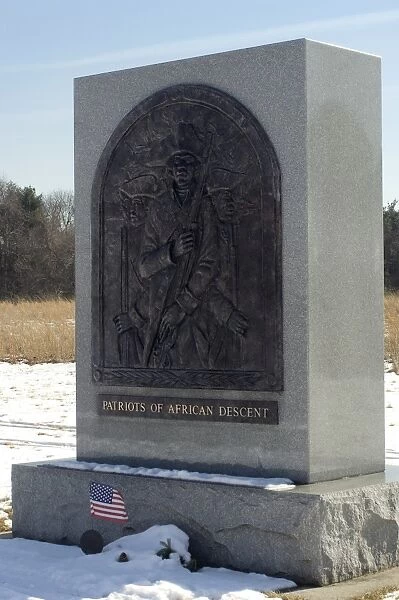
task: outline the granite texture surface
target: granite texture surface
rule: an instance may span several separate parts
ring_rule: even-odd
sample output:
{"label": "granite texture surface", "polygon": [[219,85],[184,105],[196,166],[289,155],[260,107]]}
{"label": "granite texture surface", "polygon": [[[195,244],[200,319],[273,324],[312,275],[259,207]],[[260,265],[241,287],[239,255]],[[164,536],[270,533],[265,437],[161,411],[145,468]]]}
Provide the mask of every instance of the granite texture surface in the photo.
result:
{"label": "granite texture surface", "polygon": [[330,478],[363,473],[373,464],[375,471],[384,469],[384,423],[382,362],[383,352],[383,267],[381,191],[381,76],[379,60],[375,57],[309,41],[306,45],[307,87],[307,120],[308,286],[308,330],[309,434],[310,481],[324,480],[326,471]]}
{"label": "granite texture surface", "polygon": [[[381,166],[379,58],[306,40],[294,41],[76,79],[75,91],[75,172],[77,276],[77,453],[80,460],[264,476],[286,476],[300,483],[383,470],[383,436]],[[113,130],[132,107],[159,89],[179,83],[207,84],[234,96],[258,119],[275,148],[282,174],[283,334],[284,392],[266,392],[160,389],[102,386],[91,382],[91,255],[90,194],[97,162]],[[100,392],[183,398],[188,397],[278,400],[280,425],[184,422],[100,417],[96,409],[96,395]]]}
{"label": "granite texture surface", "polygon": [[[41,463],[13,465],[13,535],[57,543],[78,544],[83,531],[94,528],[100,532],[107,543],[123,535],[142,531],[155,524],[175,524],[190,536],[190,552],[203,564],[283,576],[303,584],[325,585],[396,565],[399,561],[398,529],[399,521],[399,487],[398,476],[388,482],[381,476],[368,476],[298,487],[294,491],[274,492],[251,487],[147,477],[59,468]],[[88,495],[89,485],[92,480],[114,486],[123,493],[130,521],[125,528],[90,517]]]}

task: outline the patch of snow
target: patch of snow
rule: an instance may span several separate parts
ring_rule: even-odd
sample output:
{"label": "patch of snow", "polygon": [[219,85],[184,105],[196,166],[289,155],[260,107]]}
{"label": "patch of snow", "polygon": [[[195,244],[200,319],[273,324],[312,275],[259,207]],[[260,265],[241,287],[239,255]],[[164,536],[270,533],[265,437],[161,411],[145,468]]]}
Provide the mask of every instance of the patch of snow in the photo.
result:
{"label": "patch of snow", "polygon": [[[93,600],[178,600],[265,600],[260,592],[294,588],[295,584],[291,580],[268,577],[264,575],[205,567],[196,572],[191,572],[182,565],[191,558],[188,549],[189,537],[174,525],[152,527],[145,532],[123,537],[106,546],[101,554],[85,556],[78,547],[61,546],[22,539],[0,540],[0,562],[2,569],[0,574],[1,598],[5,600]],[[156,553],[168,539],[174,552],[164,561]],[[122,551],[128,556],[128,562],[117,562]]]}
{"label": "patch of snow", "polygon": [[75,386],[75,363],[69,363],[29,365],[24,363],[11,364],[0,361],[0,499],[11,496],[11,464],[71,457],[76,456],[76,426],[75,407],[76,403]]}
{"label": "patch of snow", "polygon": [[113,465],[78,461],[63,460],[59,461],[53,461],[49,466],[54,467],[103,472],[119,473],[159,478],[164,478],[194,481],[203,481],[215,483],[221,483],[229,485],[235,485],[255,487],[276,491],[283,491],[295,488],[295,485],[290,479],[284,478],[263,478],[232,476],[220,474],[212,474],[200,472],[193,472],[185,470],[171,470],[155,468],[131,467],[124,465]]}

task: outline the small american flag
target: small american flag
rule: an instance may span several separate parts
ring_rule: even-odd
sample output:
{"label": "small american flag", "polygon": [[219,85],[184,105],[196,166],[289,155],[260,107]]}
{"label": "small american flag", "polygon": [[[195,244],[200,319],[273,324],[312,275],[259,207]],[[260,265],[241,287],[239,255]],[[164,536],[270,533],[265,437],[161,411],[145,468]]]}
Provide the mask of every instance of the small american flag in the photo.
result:
{"label": "small american flag", "polygon": [[94,482],[91,482],[90,487],[90,509],[91,515],[97,518],[113,521],[118,523],[127,522],[128,520],[128,516],[123,498],[119,491],[115,489],[111,486]]}

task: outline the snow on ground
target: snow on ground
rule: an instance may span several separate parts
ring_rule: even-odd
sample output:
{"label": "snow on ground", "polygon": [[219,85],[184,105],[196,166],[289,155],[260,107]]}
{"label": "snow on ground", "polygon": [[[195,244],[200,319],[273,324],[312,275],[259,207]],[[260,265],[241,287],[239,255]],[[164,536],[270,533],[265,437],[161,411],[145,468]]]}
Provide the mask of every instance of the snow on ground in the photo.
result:
{"label": "snow on ground", "polygon": [[[178,554],[172,554],[170,560],[163,560],[155,554],[161,547],[161,542],[170,538],[172,547],[187,561],[187,535],[173,526],[156,526],[144,533],[122,538],[106,547],[101,555],[85,556],[78,547],[67,547],[26,540],[0,540],[0,600],[145,600],[205,600],[209,599],[238,600],[260,600],[265,598],[258,592],[290,586],[289,582],[254,574],[245,574],[222,569],[205,568],[196,573],[190,573],[182,564]],[[66,466],[75,455],[75,365],[70,363],[65,364],[33,365],[0,363],[0,521],[10,505],[10,472],[12,463],[54,459]],[[386,466],[399,465],[399,378],[386,363],[385,375],[386,435]],[[175,477],[220,480],[220,476],[178,472],[173,472]],[[130,560],[125,563],[116,561],[121,552],[125,552]],[[260,482],[248,481],[247,485],[269,485],[268,480]],[[145,475],[166,476],[159,469]],[[386,597],[398,600],[399,592]],[[108,467],[98,465],[92,468],[100,470]],[[288,487],[287,481],[279,482]]]}
{"label": "snow on ground", "polygon": [[[108,545],[101,554],[85,556],[78,547],[66,547],[20,539],[0,541],[0,597],[4,600],[90,600],[94,599],[123,600],[205,600],[209,598],[228,600],[265,600],[260,592],[293,587],[292,581],[271,578],[257,574],[248,574],[222,569],[204,568],[193,574],[181,564],[191,558],[188,552],[188,536],[173,525],[165,526],[155,526],[142,533],[124,537]],[[155,554],[162,548],[161,541],[170,540],[170,545],[175,552],[165,560]],[[123,551],[127,556],[129,562],[117,562]]]}
{"label": "snow on ground", "polygon": [[386,466],[393,465],[399,466],[399,376],[393,372],[389,364],[386,363],[385,368],[385,428]]}
{"label": "snow on ground", "polygon": [[10,496],[11,482],[11,464],[44,460],[56,458],[76,457],[75,378],[75,363],[30,365],[24,364],[11,364],[0,362],[0,499]]}

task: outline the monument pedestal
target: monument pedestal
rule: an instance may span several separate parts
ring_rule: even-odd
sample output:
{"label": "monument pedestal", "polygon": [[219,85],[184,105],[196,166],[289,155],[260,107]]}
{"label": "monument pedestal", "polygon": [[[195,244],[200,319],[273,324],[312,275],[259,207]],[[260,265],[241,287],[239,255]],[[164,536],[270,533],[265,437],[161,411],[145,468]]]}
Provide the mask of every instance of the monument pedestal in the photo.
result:
{"label": "monument pedestal", "polygon": [[[397,565],[399,561],[398,531],[399,527],[399,468],[390,473],[370,475],[300,486],[288,491],[270,491],[253,487],[149,477],[107,472],[56,467],[49,463],[14,464],[12,473],[13,495],[13,535],[56,543],[78,544],[80,537],[85,530],[95,527],[108,543],[123,535],[142,531],[155,524],[174,524],[189,534],[191,554],[203,564],[286,577],[302,584],[326,585]],[[130,519],[126,528],[105,521],[91,519],[89,508],[89,484],[93,479],[122,490]]]}

